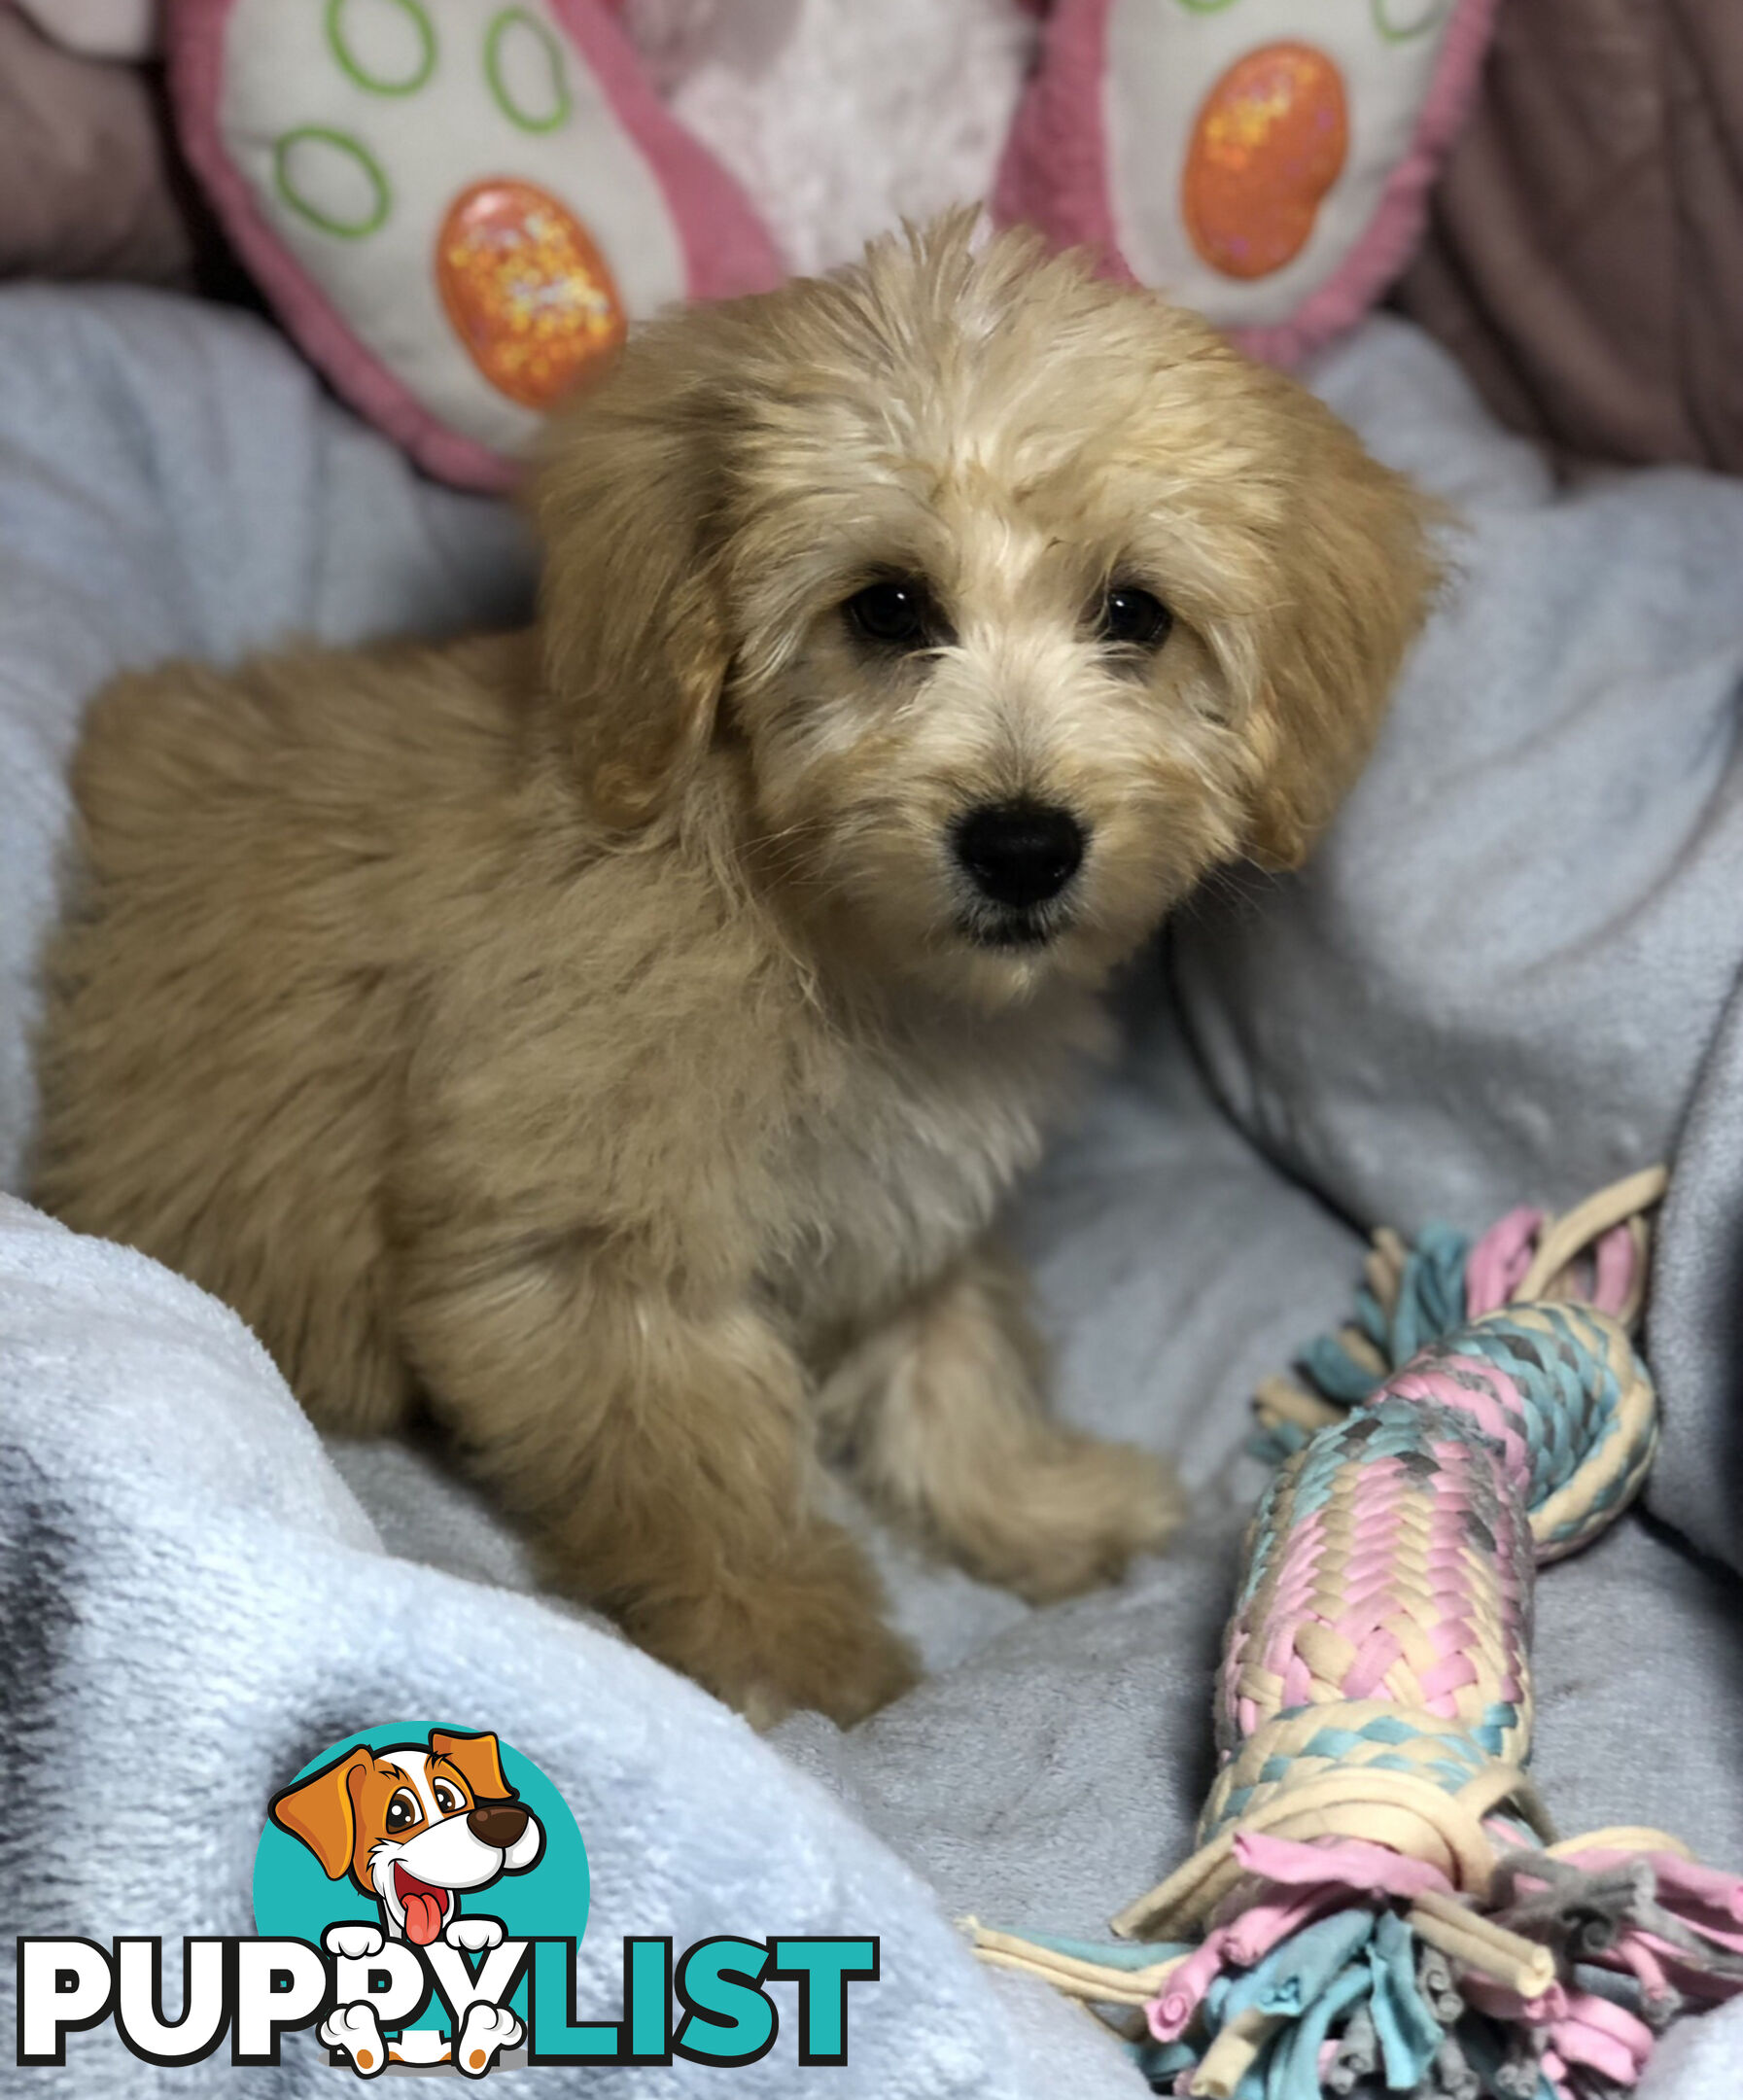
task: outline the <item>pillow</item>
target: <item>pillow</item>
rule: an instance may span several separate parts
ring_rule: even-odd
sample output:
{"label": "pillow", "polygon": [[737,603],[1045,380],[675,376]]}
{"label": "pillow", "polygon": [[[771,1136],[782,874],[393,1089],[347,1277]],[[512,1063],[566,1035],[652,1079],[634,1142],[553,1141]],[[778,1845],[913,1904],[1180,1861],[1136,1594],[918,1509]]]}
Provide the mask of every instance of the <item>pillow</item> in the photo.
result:
{"label": "pillow", "polygon": [[287,328],[338,391],[439,477],[480,488],[506,487],[553,402],[605,368],[629,324],[671,301],[762,289],[779,280],[779,262],[754,212],[703,148],[664,112],[603,0],[174,0],[168,23],[172,88],[185,147],[230,238]]}
{"label": "pillow", "polygon": [[66,49],[95,58],[142,61],[158,51],[158,0],[15,0],[15,4],[35,22],[42,33]]}
{"label": "pillow", "polygon": [[1020,111],[994,192],[996,216],[1036,225],[1057,244],[1086,244],[1101,252],[1110,269],[1156,286],[1229,331],[1255,354],[1286,364],[1353,324],[1405,264],[1420,229],[1425,190],[1470,101],[1495,3],[1488,0],[1060,0],[1047,26],[1042,62]]}
{"label": "pillow", "polygon": [[1502,419],[1575,458],[1644,463],[1678,461],[1743,473],[1743,13],[1734,0],[1558,0],[1557,6],[1504,9],[1472,117],[1438,185],[1425,242],[1400,289],[1400,304],[1453,351]]}
{"label": "pillow", "polygon": [[166,131],[152,82],[143,69],[96,61],[48,43],[34,24],[0,1],[0,278],[22,275],[73,278],[104,276],[178,285],[193,281],[197,257],[195,230],[177,192]]}

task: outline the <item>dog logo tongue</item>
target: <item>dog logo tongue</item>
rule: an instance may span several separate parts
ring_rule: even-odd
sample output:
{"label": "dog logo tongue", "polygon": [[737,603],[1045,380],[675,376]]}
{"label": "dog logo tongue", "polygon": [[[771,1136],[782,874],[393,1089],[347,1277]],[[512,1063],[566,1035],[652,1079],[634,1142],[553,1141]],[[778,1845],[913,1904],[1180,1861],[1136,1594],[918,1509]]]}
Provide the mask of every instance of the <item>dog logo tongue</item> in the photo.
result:
{"label": "dog logo tongue", "polygon": [[447,1903],[446,1894],[410,1875],[402,1866],[396,1866],[397,1889],[405,1911],[405,1928],[408,1939],[419,1946],[429,1945],[438,1939]]}

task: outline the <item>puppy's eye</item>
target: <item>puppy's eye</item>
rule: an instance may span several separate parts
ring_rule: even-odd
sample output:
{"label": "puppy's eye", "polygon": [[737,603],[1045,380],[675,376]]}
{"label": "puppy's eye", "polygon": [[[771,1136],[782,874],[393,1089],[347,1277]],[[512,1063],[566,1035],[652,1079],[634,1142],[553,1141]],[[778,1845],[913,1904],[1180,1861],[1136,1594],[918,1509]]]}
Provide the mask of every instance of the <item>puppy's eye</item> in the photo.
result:
{"label": "puppy's eye", "polygon": [[403,1831],[422,1820],[421,1810],[414,1797],[402,1788],[393,1796],[388,1805],[384,1819],[387,1832],[391,1835]]}
{"label": "puppy's eye", "polygon": [[1099,639],[1110,644],[1155,649],[1165,642],[1173,624],[1173,615],[1162,600],[1146,588],[1133,584],[1117,582],[1108,589],[1101,606],[1098,626]]}
{"label": "puppy's eye", "polygon": [[456,1813],[466,1805],[465,1801],[456,1789],[444,1781],[436,1781],[432,1790],[436,1806],[444,1816]]}
{"label": "puppy's eye", "polygon": [[888,648],[918,649],[930,646],[935,626],[935,610],[925,584],[915,578],[890,578],[866,586],[846,600],[843,610],[851,628],[865,640]]}

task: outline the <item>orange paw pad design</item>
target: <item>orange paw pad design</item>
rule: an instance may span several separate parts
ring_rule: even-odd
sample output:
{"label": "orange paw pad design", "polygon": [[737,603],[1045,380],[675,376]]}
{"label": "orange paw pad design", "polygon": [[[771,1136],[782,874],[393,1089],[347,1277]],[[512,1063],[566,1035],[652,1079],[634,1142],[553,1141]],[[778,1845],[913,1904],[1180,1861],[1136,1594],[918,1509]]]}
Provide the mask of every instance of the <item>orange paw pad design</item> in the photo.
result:
{"label": "orange paw pad design", "polygon": [[537,186],[519,179],[494,178],[471,186],[449,207],[436,237],[436,272],[442,302],[456,332],[484,377],[505,397],[533,410],[546,411],[610,357],[625,336],[624,309],[608,266],[588,231],[561,201]]}
{"label": "orange paw pad design", "polygon": [[1344,85],[1338,67],[1326,53],[1303,42],[1279,42],[1246,53],[1224,72],[1201,104],[1188,150],[1182,183],[1182,214],[1195,248],[1207,263],[1226,276],[1248,281],[1268,275],[1289,262],[1308,241],[1321,201],[1343,168],[1349,141]]}

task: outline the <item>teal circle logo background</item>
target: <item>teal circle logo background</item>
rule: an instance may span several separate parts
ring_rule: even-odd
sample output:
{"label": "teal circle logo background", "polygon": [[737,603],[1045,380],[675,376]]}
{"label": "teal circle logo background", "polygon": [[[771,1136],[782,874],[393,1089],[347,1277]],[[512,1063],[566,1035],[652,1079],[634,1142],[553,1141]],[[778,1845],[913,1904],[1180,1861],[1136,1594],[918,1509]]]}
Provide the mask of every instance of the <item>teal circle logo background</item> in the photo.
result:
{"label": "teal circle logo background", "polygon": [[[462,1893],[460,1914],[498,1917],[507,1938],[567,1937],[581,1941],[589,1909],[589,1871],[584,1842],[573,1813],[557,1789],[529,1758],[498,1737],[504,1775],[543,1828],[544,1847],[537,1864],[524,1873],[505,1872],[485,1889]],[[256,1931],[262,1937],[299,1938],[320,1946],[325,1929],[337,1922],[381,1923],[381,1907],[345,1876],[331,1881],[306,1845],[267,1819],[257,1850],[253,1885]],[[340,1738],[281,1782],[275,1794],[361,1747],[426,1746],[433,1729],[468,1734],[487,1732],[465,1722],[445,1719],[380,1724]],[[431,2005],[413,2026],[436,2029],[447,2024],[438,1999],[433,1995]],[[523,2019],[526,2014],[524,1978],[508,2003]]]}

